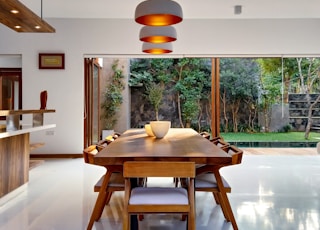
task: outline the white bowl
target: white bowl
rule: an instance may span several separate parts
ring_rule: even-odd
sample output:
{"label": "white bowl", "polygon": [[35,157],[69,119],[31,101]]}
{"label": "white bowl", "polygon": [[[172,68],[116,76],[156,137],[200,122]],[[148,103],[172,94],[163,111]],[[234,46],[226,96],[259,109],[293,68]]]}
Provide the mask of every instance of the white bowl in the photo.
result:
{"label": "white bowl", "polygon": [[151,137],[155,136],[152,131],[151,126],[150,124],[147,124],[143,127],[145,127],[145,130],[148,136],[153,136]]}
{"label": "white bowl", "polygon": [[163,138],[168,132],[171,126],[171,121],[150,121],[150,125],[153,133],[156,137],[157,138]]}

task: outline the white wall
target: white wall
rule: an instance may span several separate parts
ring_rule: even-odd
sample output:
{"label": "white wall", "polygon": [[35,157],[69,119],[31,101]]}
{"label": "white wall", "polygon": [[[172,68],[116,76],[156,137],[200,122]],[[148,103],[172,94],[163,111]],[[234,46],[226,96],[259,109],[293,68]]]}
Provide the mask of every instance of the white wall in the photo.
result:
{"label": "white wall", "polygon": [[7,68],[21,68],[22,66],[22,60],[21,55],[1,55],[0,53],[0,67]]}
{"label": "white wall", "polygon": [[[22,54],[23,84],[23,109],[40,108],[39,94],[43,90],[48,90],[48,101],[47,108],[57,109],[55,114],[45,114],[45,123],[56,123],[55,136],[46,135],[45,131],[31,134],[32,142],[46,142],[45,146],[35,151],[41,153],[81,153],[83,146],[83,59],[84,55],[98,56],[103,55],[130,57],[147,57],[141,53],[141,44],[138,40],[139,31],[141,27],[132,20],[126,19],[119,20],[101,19],[51,19],[47,20],[57,31],[53,34],[45,34],[18,33],[0,24],[1,41],[0,46],[0,54]],[[278,20],[224,20],[186,20],[175,26],[178,34],[178,39],[173,45],[174,52],[170,56],[267,56],[292,55],[320,55],[320,47],[318,43],[320,35],[320,20],[300,20],[296,19]],[[65,53],[65,70],[38,70],[38,53],[59,52]],[[29,122],[27,117],[25,122]]]}

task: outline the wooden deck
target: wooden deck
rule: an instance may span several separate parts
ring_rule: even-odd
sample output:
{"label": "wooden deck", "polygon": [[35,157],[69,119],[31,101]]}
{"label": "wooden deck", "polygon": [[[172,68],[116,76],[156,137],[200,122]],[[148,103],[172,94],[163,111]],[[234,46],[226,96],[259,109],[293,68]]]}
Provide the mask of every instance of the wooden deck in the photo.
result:
{"label": "wooden deck", "polygon": [[317,149],[315,148],[241,148],[244,152],[244,154],[249,155],[306,155],[304,156],[318,155],[320,156],[317,152]]}

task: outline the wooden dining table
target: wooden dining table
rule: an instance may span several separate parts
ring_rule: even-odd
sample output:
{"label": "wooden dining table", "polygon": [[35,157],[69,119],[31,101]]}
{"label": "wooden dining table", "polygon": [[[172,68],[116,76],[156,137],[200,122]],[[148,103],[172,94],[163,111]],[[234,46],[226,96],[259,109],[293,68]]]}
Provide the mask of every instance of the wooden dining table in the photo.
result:
{"label": "wooden dining table", "polygon": [[[127,161],[189,161],[198,164],[212,165],[213,167],[218,166],[225,166],[233,164],[231,156],[205,138],[204,138],[197,132],[190,128],[171,128],[164,138],[159,139],[147,135],[144,129],[130,129],[126,131],[118,138],[97,154],[94,158],[94,164],[103,166],[107,168],[106,174],[97,198],[87,229],[91,229],[95,221],[99,221],[105,205],[106,190],[111,174],[122,170],[123,163]],[[228,198],[222,182],[221,178],[216,178],[221,195],[228,201]],[[229,202],[227,206],[231,209]]]}

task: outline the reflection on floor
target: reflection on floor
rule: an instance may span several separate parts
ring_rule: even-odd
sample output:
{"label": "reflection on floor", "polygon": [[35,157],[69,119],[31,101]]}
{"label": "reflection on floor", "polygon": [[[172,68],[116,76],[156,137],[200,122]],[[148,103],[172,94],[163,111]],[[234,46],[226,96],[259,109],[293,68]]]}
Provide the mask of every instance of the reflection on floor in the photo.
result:
{"label": "reflection on floor", "polygon": [[[268,156],[244,155],[243,164],[222,169],[221,173],[226,177],[232,186],[232,193],[228,196],[240,230],[320,230],[320,156]],[[50,160],[46,159],[44,163],[30,171],[30,182],[24,191],[4,205],[0,206],[0,230],[81,230],[86,228],[97,194],[93,192],[93,185],[104,172],[101,167],[83,164],[83,159],[62,159]],[[216,205],[211,194],[205,193],[196,193],[197,230],[228,230],[233,228],[230,223],[225,222],[220,206]],[[99,230],[106,229],[118,230],[122,229],[122,192],[118,192],[112,198],[110,204],[106,206],[100,222],[96,222],[93,229]],[[140,230],[180,230],[185,229],[185,222],[180,221],[180,215],[147,215],[140,225]],[[171,184],[171,180],[166,182]]]}

